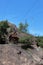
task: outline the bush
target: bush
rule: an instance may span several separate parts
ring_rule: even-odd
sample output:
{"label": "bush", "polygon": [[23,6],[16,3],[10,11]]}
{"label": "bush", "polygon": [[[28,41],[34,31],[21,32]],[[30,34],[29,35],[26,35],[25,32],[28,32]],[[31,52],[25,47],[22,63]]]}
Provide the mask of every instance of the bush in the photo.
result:
{"label": "bush", "polygon": [[5,21],[0,21],[0,44],[6,43],[5,42],[7,37],[4,35],[7,35],[8,34],[7,29],[9,26],[7,20]]}
{"label": "bush", "polygon": [[43,43],[39,42],[38,45],[43,48]]}
{"label": "bush", "polygon": [[38,45],[38,46],[43,47],[43,37],[37,37],[37,41],[36,41]]}
{"label": "bush", "polygon": [[31,38],[28,36],[24,36],[26,37],[21,37],[19,40],[20,43],[25,43],[26,45],[26,43],[30,45],[32,44],[30,41]]}
{"label": "bush", "polygon": [[0,24],[0,34],[5,34],[3,33],[7,34],[7,28],[9,27],[8,24],[7,20],[5,21],[1,21]]}

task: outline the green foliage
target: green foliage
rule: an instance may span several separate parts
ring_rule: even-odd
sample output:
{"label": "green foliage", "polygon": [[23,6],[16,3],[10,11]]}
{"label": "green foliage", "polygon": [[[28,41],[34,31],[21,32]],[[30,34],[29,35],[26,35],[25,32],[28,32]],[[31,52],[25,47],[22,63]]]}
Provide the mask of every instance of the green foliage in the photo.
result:
{"label": "green foliage", "polygon": [[43,48],[43,43],[41,42],[39,42],[38,45]]}
{"label": "green foliage", "polygon": [[31,38],[28,36],[24,36],[26,37],[21,37],[19,40],[19,42],[26,44],[27,44],[31,45],[32,43],[30,41]]}
{"label": "green foliage", "polygon": [[42,37],[40,36],[37,37],[37,42],[40,47],[43,47],[43,35]]}
{"label": "green foliage", "polygon": [[31,47],[32,43],[32,36],[24,36],[26,37],[21,37],[19,40],[20,43],[24,45],[21,46],[21,48],[27,50],[28,48],[33,49],[32,45]]}
{"label": "green foliage", "polygon": [[7,29],[9,26],[8,25],[8,21],[7,20],[5,21],[0,21],[0,42],[1,44],[3,41],[3,44],[6,39],[5,35],[7,34]]}
{"label": "green foliage", "polygon": [[21,33],[23,28],[23,23],[20,22],[19,27],[20,28],[18,28]]}
{"label": "green foliage", "polygon": [[6,34],[7,33],[7,29],[9,26],[8,25],[8,21],[7,20],[5,21],[0,21],[0,34],[4,34],[5,33]]}
{"label": "green foliage", "polygon": [[18,28],[20,32],[24,32],[27,33],[28,25],[28,23],[26,21],[24,25],[22,22],[20,22],[19,27],[20,28]]}
{"label": "green foliage", "polygon": [[19,42],[24,43],[26,42],[26,38],[25,37],[21,37],[19,40]]}

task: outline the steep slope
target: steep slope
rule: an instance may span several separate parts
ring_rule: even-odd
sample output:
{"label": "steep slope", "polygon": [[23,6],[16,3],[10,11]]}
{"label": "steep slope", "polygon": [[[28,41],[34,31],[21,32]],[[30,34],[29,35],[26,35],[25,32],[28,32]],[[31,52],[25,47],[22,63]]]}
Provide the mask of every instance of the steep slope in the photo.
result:
{"label": "steep slope", "polygon": [[[35,36],[34,36],[31,34],[20,32],[19,33],[18,29],[15,24],[12,24],[8,22],[9,28],[7,30],[9,35],[15,32],[16,34],[17,32],[17,37],[20,38],[27,37],[31,37],[32,43],[32,44],[36,44],[36,40]],[[12,31],[11,32],[11,30],[12,30]]]}

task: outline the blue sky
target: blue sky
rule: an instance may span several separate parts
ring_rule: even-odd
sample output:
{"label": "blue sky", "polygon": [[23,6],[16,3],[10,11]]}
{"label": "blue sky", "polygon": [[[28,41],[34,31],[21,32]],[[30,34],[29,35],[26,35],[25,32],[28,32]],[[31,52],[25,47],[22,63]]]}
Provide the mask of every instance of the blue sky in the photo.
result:
{"label": "blue sky", "polygon": [[29,29],[28,27],[29,32],[35,35],[43,35],[43,0],[0,0],[0,20],[6,20],[7,18],[8,21],[13,23],[16,24],[17,27],[19,23],[22,22],[24,23],[26,19],[29,25]]}

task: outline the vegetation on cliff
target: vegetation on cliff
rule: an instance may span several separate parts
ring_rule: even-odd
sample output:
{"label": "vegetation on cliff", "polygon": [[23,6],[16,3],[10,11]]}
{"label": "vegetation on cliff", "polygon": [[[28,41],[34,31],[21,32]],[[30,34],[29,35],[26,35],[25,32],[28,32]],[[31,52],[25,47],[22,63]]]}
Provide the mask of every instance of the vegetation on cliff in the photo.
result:
{"label": "vegetation on cliff", "polygon": [[[43,36],[34,36],[27,33],[28,30],[28,23],[25,23],[25,24],[21,23],[19,24],[19,27],[17,28],[11,24],[11,26],[9,26],[9,24],[7,20],[4,21],[0,21],[0,45],[3,42],[3,43],[7,43],[5,41],[7,41],[7,38],[9,40],[9,35],[12,34],[12,31],[14,33],[13,35],[15,35],[15,33],[18,34],[15,37],[12,38],[15,40],[14,38],[18,35],[19,36],[19,40],[18,41],[19,43],[24,43],[24,44],[27,44],[28,43],[30,46],[31,44],[35,44],[41,47],[43,47]],[[11,32],[9,32],[9,29]],[[12,27],[11,26],[12,26]],[[17,30],[18,29],[18,30]],[[8,30],[8,31],[7,31]],[[9,32],[9,33],[8,32]]]}

